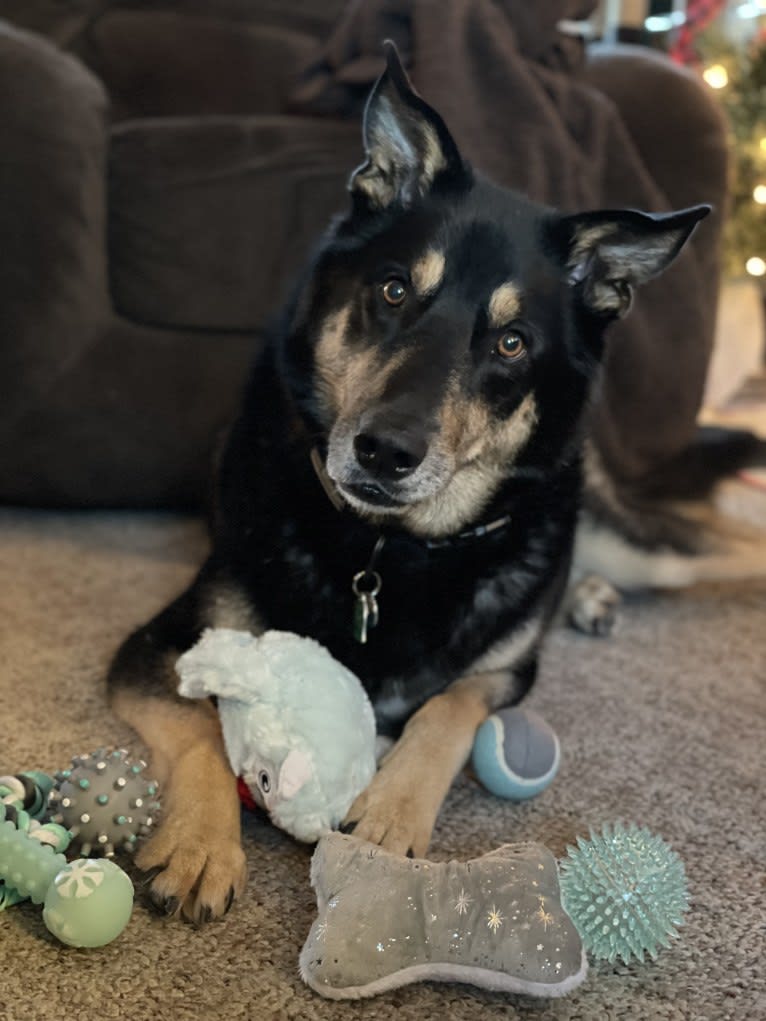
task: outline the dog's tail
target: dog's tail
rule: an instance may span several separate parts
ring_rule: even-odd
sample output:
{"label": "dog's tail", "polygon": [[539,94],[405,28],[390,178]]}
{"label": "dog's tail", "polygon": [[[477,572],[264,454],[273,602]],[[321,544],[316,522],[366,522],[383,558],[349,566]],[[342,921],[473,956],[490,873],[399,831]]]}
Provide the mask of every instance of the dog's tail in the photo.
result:
{"label": "dog's tail", "polygon": [[649,588],[669,589],[687,587],[701,582],[742,580],[756,578],[766,578],[766,531],[745,538],[741,535],[730,541],[728,547],[715,552],[683,553],[667,547],[650,549],[638,545],[612,528],[602,525],[596,525],[585,517],[578,530],[574,559],[579,571],[601,575],[621,590]]}
{"label": "dog's tail", "polygon": [[700,582],[766,577],[766,492],[754,494],[762,509],[755,516],[732,510],[732,500],[720,499],[737,473],[747,468],[766,467],[766,442],[751,432],[702,426],[690,447],[638,482],[625,487],[610,480],[592,449],[586,461],[586,492],[575,552],[577,568],[602,575],[619,588],[681,588]]}
{"label": "dog's tail", "polygon": [[747,468],[766,468],[766,440],[748,430],[711,426],[700,426],[692,442],[679,453],[640,479],[635,485],[641,496],[648,500],[702,500],[708,498],[721,480]]}

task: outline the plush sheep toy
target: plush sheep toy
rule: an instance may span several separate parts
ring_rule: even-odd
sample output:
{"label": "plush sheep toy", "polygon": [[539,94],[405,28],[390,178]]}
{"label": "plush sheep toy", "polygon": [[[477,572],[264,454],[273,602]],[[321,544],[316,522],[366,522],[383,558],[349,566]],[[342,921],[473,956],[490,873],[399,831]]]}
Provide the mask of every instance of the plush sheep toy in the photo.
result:
{"label": "plush sheep toy", "polygon": [[216,696],[228,758],[235,775],[243,778],[256,803],[267,811],[273,823],[301,841],[312,842],[338,826],[358,794],[367,786],[376,771],[375,748],[375,723],[372,708],[359,680],[316,641],[292,633],[271,630],[258,637],[247,632],[221,628],[206,630],[196,645],[179,658],[175,668],[180,677],[179,694],[194,698]]}

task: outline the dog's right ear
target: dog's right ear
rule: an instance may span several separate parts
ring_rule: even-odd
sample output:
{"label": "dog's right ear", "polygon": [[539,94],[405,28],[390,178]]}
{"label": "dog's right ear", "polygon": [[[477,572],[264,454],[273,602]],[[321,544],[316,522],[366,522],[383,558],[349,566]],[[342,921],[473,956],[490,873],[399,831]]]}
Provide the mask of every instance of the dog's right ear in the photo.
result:
{"label": "dog's right ear", "polygon": [[351,176],[349,189],[375,210],[383,209],[395,203],[406,207],[429,192],[435,185],[467,183],[471,174],[463,162],[456,145],[440,116],[414,92],[393,42],[384,43],[387,64],[386,69],[373,87],[365,108],[363,131],[366,160]]}

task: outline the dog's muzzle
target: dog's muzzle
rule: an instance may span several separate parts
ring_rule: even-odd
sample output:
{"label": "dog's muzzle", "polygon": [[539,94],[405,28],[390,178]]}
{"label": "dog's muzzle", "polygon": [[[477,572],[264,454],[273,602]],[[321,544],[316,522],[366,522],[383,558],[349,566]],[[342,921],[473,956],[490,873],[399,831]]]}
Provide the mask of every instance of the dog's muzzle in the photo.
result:
{"label": "dog's muzzle", "polygon": [[397,485],[413,474],[422,463],[428,451],[428,440],[424,431],[414,422],[397,427],[386,422],[371,420],[354,437],[352,442],[353,452],[357,467],[361,470],[361,477],[346,487],[356,497],[366,503],[383,508],[393,508],[403,505],[403,501],[396,497]]}
{"label": "dog's muzzle", "polygon": [[373,420],[358,432],[353,439],[354,455],[359,466],[372,478],[382,483],[396,483],[411,475],[422,463],[428,451],[428,439],[426,433],[418,423],[397,427],[381,422],[377,423]]}
{"label": "dog's muzzle", "polygon": [[414,415],[387,410],[367,413],[354,423],[339,423],[329,438],[327,465],[328,475],[342,496],[361,509],[377,509],[394,513],[434,493],[444,483],[444,473],[434,471],[441,463],[432,444],[433,435],[427,425]]}

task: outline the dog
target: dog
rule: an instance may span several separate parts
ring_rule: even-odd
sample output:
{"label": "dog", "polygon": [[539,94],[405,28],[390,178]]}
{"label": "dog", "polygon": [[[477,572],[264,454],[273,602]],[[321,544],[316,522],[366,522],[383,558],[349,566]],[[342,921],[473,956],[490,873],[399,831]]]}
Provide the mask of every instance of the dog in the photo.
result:
{"label": "dog", "polygon": [[[366,161],[350,177],[350,210],[333,224],[298,284],[280,327],[256,363],[217,468],[211,554],[189,589],[121,646],[108,673],[111,704],[147,744],[164,791],[164,821],[136,857],[139,868],[151,872],[150,896],[161,910],[200,922],[225,914],[246,883],[237,788],[226,757],[215,706],[178,697],[173,663],[208,627],[225,626],[257,632],[272,627],[311,636],[359,676],[373,703],[379,732],[395,741],[372,782],[351,807],[345,825],[360,837],[401,853],[423,856],[443,798],[469,755],[476,729],[491,711],[522,699],[535,679],[540,646],[565,597],[571,566],[587,452],[583,422],[604,351],[606,327],[629,310],[633,289],[667,268],[708,210],[705,205],[659,216],[625,210],[563,215],[486,181],[465,162],[442,119],[412,88],[393,47],[388,48],[386,69],[370,94],[362,127]],[[579,624],[600,631],[606,596]],[[591,506],[594,535],[612,507],[602,484],[600,517]],[[593,578],[583,583],[592,599]]]}

